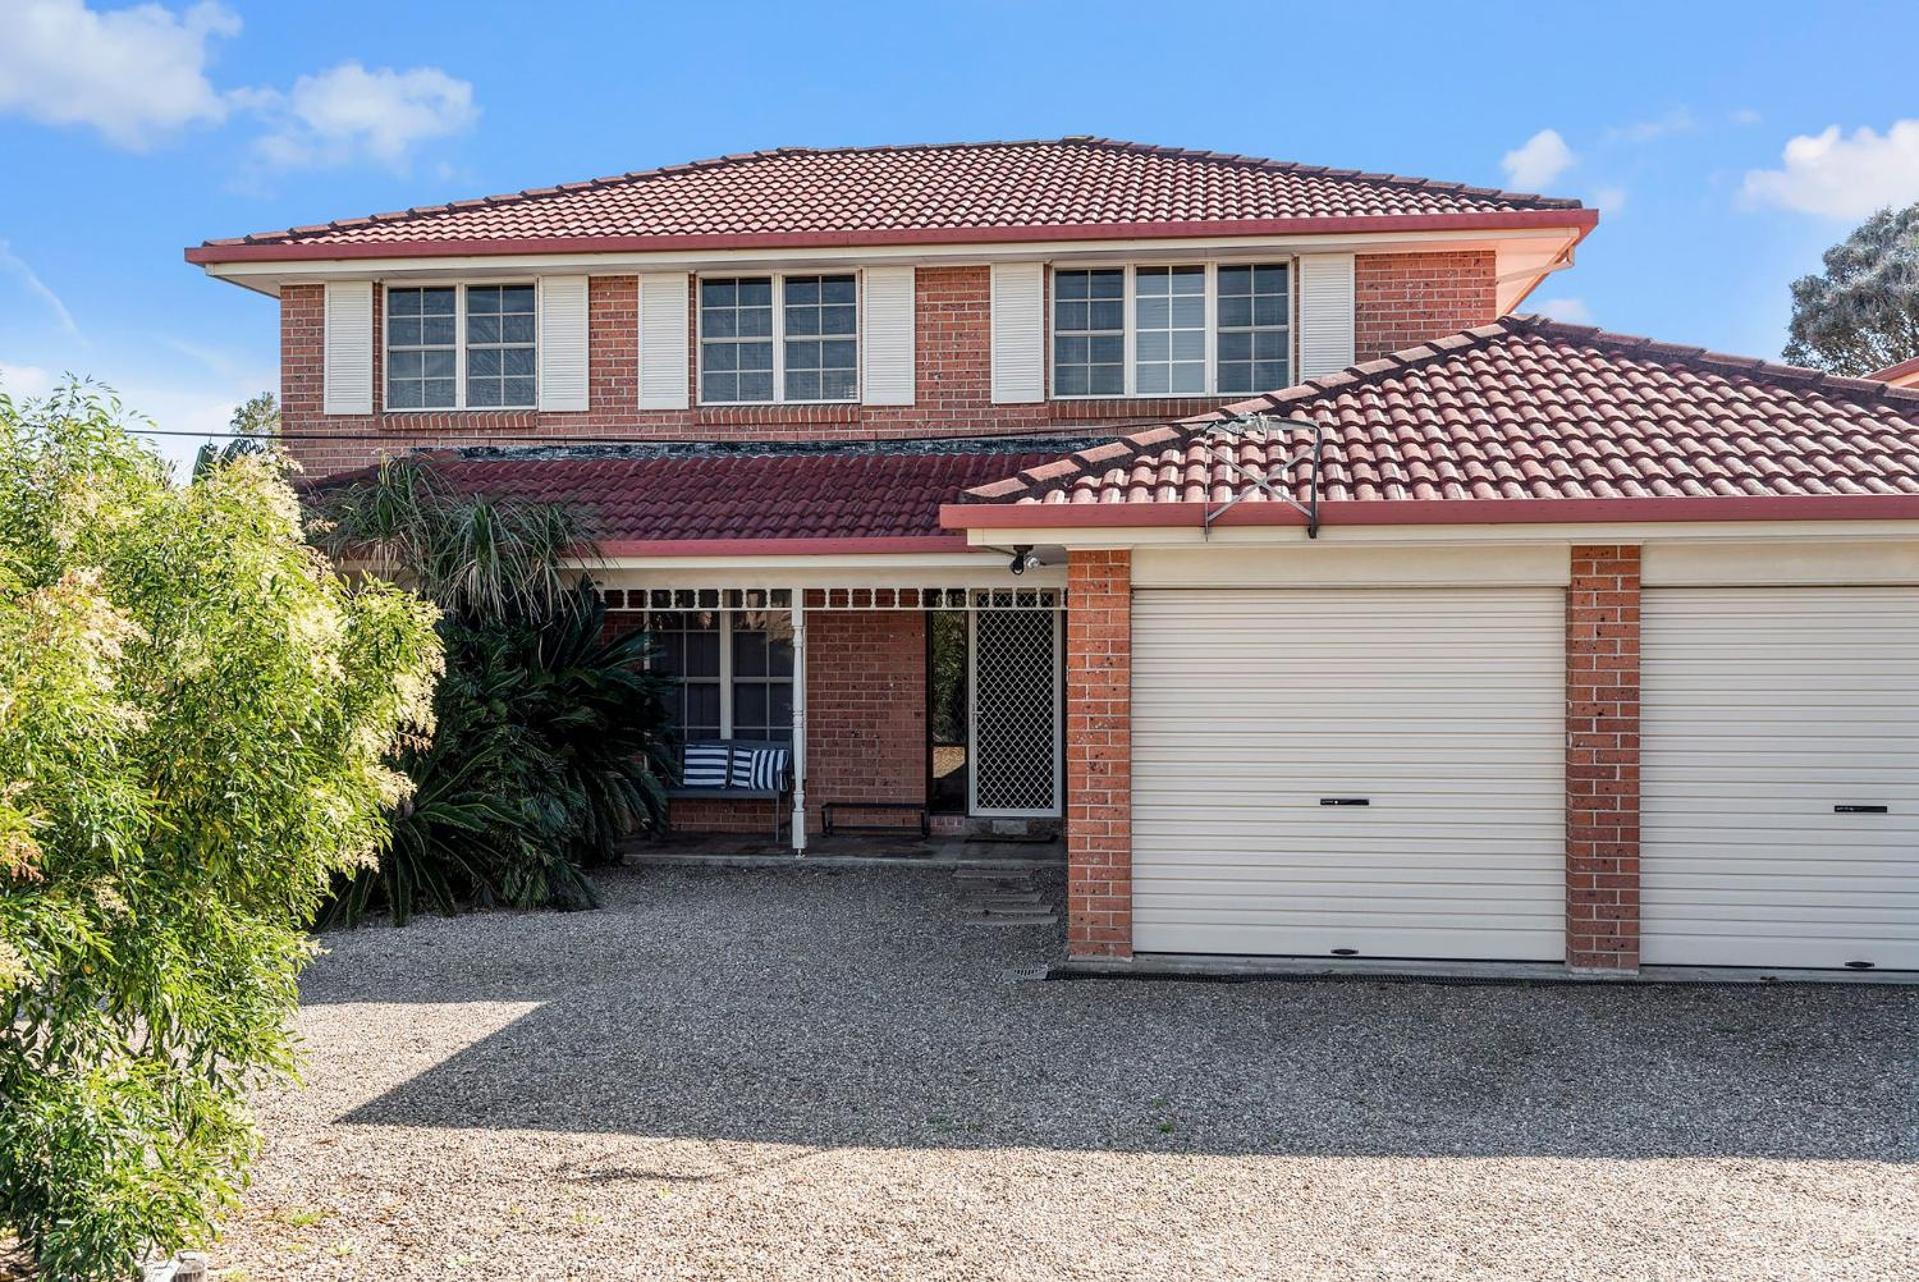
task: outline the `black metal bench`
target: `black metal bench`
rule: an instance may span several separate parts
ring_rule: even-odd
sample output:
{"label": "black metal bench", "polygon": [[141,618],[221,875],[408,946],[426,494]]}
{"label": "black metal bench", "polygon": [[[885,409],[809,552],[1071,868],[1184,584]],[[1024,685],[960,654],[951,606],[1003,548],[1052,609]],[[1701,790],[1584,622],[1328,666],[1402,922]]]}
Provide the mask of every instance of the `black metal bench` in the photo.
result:
{"label": "black metal bench", "polygon": [[[769,800],[774,802],[773,838],[779,840],[790,807],[789,802],[794,790],[792,745],[784,742],[733,739],[705,741],[686,744],[687,748],[724,748],[726,752],[725,784],[720,786],[687,786],[684,781],[665,790],[669,800],[711,800],[730,801]],[[782,754],[775,787],[736,786],[738,764],[744,755],[769,750]]]}

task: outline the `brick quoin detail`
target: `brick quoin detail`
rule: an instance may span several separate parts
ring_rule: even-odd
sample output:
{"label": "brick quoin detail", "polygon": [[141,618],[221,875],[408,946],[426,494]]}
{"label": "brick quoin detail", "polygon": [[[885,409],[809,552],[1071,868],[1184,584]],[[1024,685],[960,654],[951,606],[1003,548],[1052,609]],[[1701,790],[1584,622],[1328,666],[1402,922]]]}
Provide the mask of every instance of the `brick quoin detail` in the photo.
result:
{"label": "brick quoin detail", "polygon": [[[922,612],[902,611],[824,611],[808,614],[808,740],[807,781],[809,830],[818,831],[821,805],[835,801],[891,801],[925,803],[927,762],[926,621]],[[675,801],[671,806],[671,826],[677,831],[772,834],[770,802]],[[642,616],[637,612],[610,612],[606,632],[613,634],[638,629]],[[916,817],[876,812],[858,819],[916,825]]]}
{"label": "brick quoin detail", "polygon": [[1132,956],[1131,749],[1131,552],[1075,550],[1069,553],[1067,597],[1066,730],[1066,839],[1068,858],[1069,954],[1077,958]]}
{"label": "brick quoin detail", "polygon": [[[1064,401],[996,406],[990,399],[990,268],[970,266],[922,268],[916,273],[916,404],[909,406],[750,406],[640,412],[638,402],[637,276],[592,276],[589,285],[589,411],[574,413],[503,411],[384,413],[379,368],[374,381],[374,413],[363,417],[322,414],[323,286],[290,284],[281,292],[282,422],[287,433],[339,435],[339,441],[291,439],[287,448],[311,476],[320,476],[433,445],[537,444],[520,438],[619,440],[752,440],[779,441],[908,439],[925,436],[1087,431],[1158,423],[1213,409],[1223,398]],[[1493,254],[1485,252],[1361,256],[1356,265],[1356,346],[1361,360],[1494,319]],[[697,307],[689,306],[689,388],[695,386]],[[375,288],[374,350],[383,352],[382,291]]]}
{"label": "brick quoin detail", "polygon": [[1636,546],[1573,546],[1566,632],[1567,704],[1567,963],[1575,969],[1637,971],[1640,951],[1640,709],[1641,548]]}
{"label": "brick quoin detail", "polygon": [[1362,362],[1497,319],[1496,256],[1491,250],[1478,251],[1360,256],[1355,263],[1355,359]]}

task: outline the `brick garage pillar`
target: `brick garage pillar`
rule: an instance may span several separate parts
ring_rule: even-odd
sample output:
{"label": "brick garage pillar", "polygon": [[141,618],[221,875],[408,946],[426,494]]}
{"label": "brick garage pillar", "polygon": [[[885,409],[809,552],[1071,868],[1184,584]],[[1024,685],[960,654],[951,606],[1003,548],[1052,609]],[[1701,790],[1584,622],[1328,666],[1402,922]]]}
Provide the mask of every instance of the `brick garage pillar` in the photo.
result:
{"label": "brick garage pillar", "polygon": [[1566,640],[1567,694],[1567,964],[1574,969],[1633,972],[1639,964],[1640,864],[1640,667],[1641,548],[1634,546],[1573,546]]}
{"label": "brick garage pillar", "polygon": [[1131,956],[1131,602],[1129,551],[1072,551],[1069,556],[1067,581],[1066,742],[1066,835],[1068,859],[1069,954],[1075,958]]}

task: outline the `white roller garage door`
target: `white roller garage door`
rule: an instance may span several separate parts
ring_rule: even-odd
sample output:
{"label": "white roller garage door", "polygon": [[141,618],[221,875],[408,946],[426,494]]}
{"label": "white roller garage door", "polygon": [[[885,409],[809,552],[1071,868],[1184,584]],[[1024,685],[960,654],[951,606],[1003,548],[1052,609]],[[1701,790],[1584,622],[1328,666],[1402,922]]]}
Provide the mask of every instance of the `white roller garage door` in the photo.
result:
{"label": "white roller garage door", "polygon": [[1865,961],[1877,968],[1919,969],[1919,588],[1672,589],[1645,592],[1642,662],[1642,959],[1643,963],[1785,967],[1838,967]]}
{"label": "white roller garage door", "polygon": [[1564,598],[1554,589],[1141,590],[1133,598],[1133,777],[1134,944],[1140,952],[1561,960],[1564,916]]}

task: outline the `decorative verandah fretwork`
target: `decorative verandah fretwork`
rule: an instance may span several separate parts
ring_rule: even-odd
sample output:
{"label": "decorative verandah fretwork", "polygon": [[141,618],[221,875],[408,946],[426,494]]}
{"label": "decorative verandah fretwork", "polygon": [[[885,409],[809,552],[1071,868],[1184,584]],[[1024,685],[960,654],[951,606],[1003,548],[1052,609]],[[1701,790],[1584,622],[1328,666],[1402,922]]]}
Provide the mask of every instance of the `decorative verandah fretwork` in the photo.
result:
{"label": "decorative verandah fretwork", "polygon": [[[848,585],[613,587],[601,584],[597,587],[610,615],[646,618],[653,613],[725,612],[741,616],[762,615],[768,625],[783,615],[789,617],[793,648],[792,715],[794,786],[791,837],[795,854],[803,854],[806,848],[807,702],[807,615],[823,611],[967,611],[975,617],[987,612],[1060,612],[1065,606],[1065,591],[1058,587],[961,586],[891,587]],[[1049,780],[1049,796],[1056,796],[1057,779]]]}

